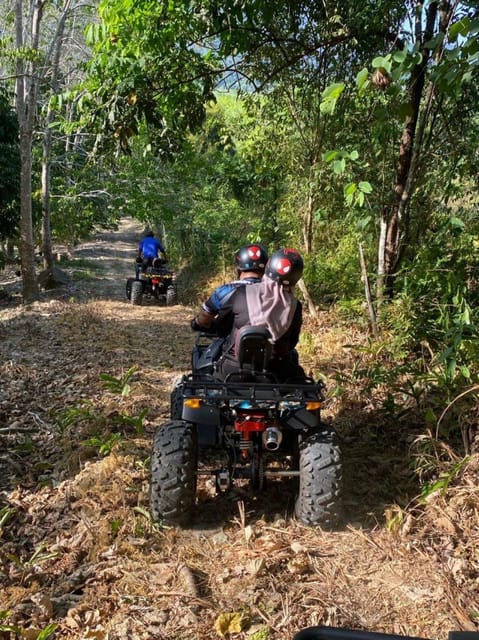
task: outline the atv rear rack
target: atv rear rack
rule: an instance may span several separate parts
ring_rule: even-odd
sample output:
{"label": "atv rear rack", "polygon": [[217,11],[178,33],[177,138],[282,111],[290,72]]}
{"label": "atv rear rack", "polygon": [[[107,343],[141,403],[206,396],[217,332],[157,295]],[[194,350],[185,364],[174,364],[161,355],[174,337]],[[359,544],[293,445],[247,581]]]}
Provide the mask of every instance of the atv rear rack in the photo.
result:
{"label": "atv rear rack", "polygon": [[181,383],[183,397],[196,397],[209,400],[222,401],[243,400],[247,398],[253,401],[260,400],[281,401],[286,399],[291,402],[324,401],[324,384],[320,382],[316,383],[312,381],[305,384],[291,383],[257,382],[227,382],[199,379],[191,374],[184,377]]}

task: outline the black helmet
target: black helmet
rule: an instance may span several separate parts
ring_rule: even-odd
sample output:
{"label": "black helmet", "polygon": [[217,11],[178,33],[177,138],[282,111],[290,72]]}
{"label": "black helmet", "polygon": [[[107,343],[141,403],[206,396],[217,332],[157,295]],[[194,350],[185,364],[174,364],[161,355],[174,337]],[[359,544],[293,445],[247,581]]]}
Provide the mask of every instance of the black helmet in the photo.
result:
{"label": "black helmet", "polygon": [[247,271],[255,271],[263,274],[268,260],[268,256],[266,248],[260,244],[250,244],[242,247],[235,253],[235,265],[238,272]]}
{"label": "black helmet", "polygon": [[149,237],[153,237],[154,235],[154,233],[152,229],[150,228],[146,228],[144,232],[145,236]]}
{"label": "black helmet", "polygon": [[277,251],[272,255],[267,264],[265,274],[273,280],[283,285],[292,286],[298,282],[302,276],[304,266],[302,257],[295,249],[289,248],[284,248]]}

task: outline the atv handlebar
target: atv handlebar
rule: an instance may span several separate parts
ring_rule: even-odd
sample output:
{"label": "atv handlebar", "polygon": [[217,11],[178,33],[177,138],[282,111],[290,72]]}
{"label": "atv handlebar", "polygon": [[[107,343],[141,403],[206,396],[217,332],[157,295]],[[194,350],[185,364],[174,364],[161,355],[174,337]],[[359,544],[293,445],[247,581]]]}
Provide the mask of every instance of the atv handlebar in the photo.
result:
{"label": "atv handlebar", "polygon": [[[298,632],[293,638],[293,640],[426,640],[426,639],[413,636],[405,636],[394,634],[337,628],[321,626],[306,628]],[[451,631],[448,635],[448,640],[479,640],[479,632],[473,632]]]}

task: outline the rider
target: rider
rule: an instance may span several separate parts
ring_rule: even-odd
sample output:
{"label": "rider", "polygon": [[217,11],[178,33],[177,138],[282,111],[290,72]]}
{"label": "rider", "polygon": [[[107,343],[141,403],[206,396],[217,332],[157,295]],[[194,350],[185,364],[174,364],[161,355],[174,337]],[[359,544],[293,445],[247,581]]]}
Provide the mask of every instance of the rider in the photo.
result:
{"label": "rider", "polygon": [[222,309],[236,290],[245,285],[260,282],[264,272],[268,258],[267,249],[262,245],[258,243],[242,246],[235,254],[235,263],[237,274],[237,280],[219,286],[202,305],[197,315],[191,322],[191,329],[198,331],[212,331],[224,336],[230,331],[231,326],[219,320]]}
{"label": "rider", "polygon": [[305,374],[302,368],[295,360],[295,347],[298,343],[302,322],[302,304],[294,295],[294,287],[302,276],[303,270],[303,261],[301,256],[295,249],[284,248],[275,252],[268,261],[263,279],[247,287],[237,288],[228,299],[221,309],[222,321],[228,320],[232,328],[223,345],[223,355],[217,363],[217,373],[222,380],[239,367],[234,353],[236,332],[245,325],[266,326],[272,337],[272,356],[267,368],[281,380],[304,378]]}
{"label": "rider", "polygon": [[167,254],[160,240],[155,237],[154,232],[150,229],[146,229],[144,238],[140,242],[138,248],[138,253],[136,261],[137,265],[136,272],[138,277],[140,271],[144,273],[147,267],[153,263],[153,260],[159,257],[159,253],[162,253],[166,262],[167,260]]}

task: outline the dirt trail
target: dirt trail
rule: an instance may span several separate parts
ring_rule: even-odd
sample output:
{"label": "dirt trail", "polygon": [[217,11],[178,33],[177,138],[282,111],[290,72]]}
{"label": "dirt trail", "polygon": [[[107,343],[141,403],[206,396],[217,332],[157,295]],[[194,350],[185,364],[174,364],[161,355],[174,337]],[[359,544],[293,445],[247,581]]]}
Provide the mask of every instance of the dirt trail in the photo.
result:
{"label": "dirt trail", "polygon": [[[102,232],[92,241],[77,247],[68,268],[73,280],[65,289],[45,294],[41,301],[24,308],[14,300],[0,307],[0,367],[2,383],[0,407],[0,623],[15,625],[21,638],[32,638],[49,624],[56,624],[55,638],[153,639],[204,640],[222,636],[258,640],[290,640],[299,629],[312,625],[326,624],[444,639],[451,629],[476,629],[471,620],[473,579],[450,547],[452,535],[447,514],[435,533],[435,545],[409,521],[387,531],[383,520],[372,526],[386,495],[376,485],[392,486],[404,471],[398,461],[367,459],[367,440],[353,450],[350,437],[345,437],[345,470],[350,479],[346,502],[348,515],[341,530],[330,533],[301,526],[290,517],[294,497],[281,489],[262,497],[241,493],[217,497],[202,485],[198,521],[192,529],[158,528],[148,515],[148,468],[151,439],[155,426],[169,418],[169,389],[173,379],[188,369],[192,338],[188,325],[192,310],[184,306],[130,305],[124,297],[125,280],[133,272],[133,258],[141,227],[132,221],[123,221],[117,232]],[[100,376],[107,373],[118,380],[134,367],[130,393],[124,396],[104,386]],[[386,464],[398,465],[387,473]],[[227,614],[238,614],[228,622]]]}

